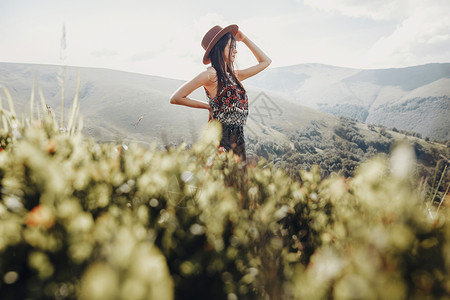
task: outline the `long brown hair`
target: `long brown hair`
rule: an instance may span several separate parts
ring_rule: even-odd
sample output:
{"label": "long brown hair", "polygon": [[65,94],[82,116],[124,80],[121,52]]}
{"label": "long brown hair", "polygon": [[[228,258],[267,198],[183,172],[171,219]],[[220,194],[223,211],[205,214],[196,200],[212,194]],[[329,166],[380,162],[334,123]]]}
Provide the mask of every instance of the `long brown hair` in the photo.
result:
{"label": "long brown hair", "polygon": [[214,46],[210,52],[209,56],[211,60],[212,67],[216,70],[218,83],[217,91],[217,95],[222,92],[223,87],[227,84],[229,80],[225,73],[225,67],[230,72],[231,76],[236,83],[241,89],[245,91],[244,87],[235,75],[233,63],[230,60],[225,62],[223,53],[226,46],[229,40],[231,39],[231,41],[228,56],[230,58],[234,49],[236,45],[236,41],[233,35],[227,32]]}

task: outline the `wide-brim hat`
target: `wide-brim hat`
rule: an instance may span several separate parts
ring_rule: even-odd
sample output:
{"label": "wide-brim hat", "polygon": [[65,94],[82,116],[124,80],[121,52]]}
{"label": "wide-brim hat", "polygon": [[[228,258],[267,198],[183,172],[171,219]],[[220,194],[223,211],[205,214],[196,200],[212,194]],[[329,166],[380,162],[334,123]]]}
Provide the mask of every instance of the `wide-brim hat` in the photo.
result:
{"label": "wide-brim hat", "polygon": [[207,64],[210,63],[209,53],[217,42],[227,33],[231,33],[234,37],[237,33],[239,28],[237,25],[233,24],[223,28],[221,26],[217,25],[211,28],[205,35],[202,40],[201,44],[204,49],[205,49],[205,53],[203,59],[203,64]]}

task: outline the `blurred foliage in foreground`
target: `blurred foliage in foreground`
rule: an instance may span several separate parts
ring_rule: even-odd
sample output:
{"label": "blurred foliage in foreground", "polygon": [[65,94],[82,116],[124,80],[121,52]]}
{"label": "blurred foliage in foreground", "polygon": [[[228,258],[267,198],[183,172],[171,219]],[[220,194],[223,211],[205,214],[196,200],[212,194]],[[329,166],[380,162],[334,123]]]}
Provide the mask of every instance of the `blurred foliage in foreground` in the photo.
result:
{"label": "blurred foliage in foreground", "polygon": [[247,176],[243,175],[242,165],[229,154],[218,154],[217,147],[220,128],[211,123],[199,142],[189,149],[182,145],[165,151],[133,145],[98,144],[80,134],[80,130],[61,130],[54,118],[20,123],[11,115],[3,119],[6,130],[0,131],[0,276],[0,299],[343,299],[450,299],[450,227],[444,194],[436,204],[434,191],[423,191],[414,177],[414,154],[407,145],[398,146],[390,159],[376,157],[358,167],[352,179],[336,176],[321,180],[319,168],[301,172],[301,181],[292,179],[282,170],[262,162],[247,167]]}

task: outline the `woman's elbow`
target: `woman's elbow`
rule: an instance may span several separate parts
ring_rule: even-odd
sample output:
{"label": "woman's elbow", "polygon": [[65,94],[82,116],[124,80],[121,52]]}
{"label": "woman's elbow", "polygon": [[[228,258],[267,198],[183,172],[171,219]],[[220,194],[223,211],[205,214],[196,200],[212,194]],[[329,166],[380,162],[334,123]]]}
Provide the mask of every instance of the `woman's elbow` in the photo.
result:
{"label": "woman's elbow", "polygon": [[273,61],[269,58],[267,58],[267,59],[260,63],[262,67],[262,69],[266,69],[271,63]]}
{"label": "woman's elbow", "polygon": [[178,99],[175,95],[174,96],[173,94],[170,98],[170,104],[178,104],[177,98]]}

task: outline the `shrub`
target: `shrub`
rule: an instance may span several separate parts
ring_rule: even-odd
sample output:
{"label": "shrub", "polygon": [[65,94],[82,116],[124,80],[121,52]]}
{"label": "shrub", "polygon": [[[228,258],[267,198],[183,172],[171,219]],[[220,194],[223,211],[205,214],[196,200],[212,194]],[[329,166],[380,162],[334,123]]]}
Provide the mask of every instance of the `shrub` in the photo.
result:
{"label": "shrub", "polygon": [[[213,122],[195,145],[189,148],[183,145],[162,150],[135,145],[99,144],[81,135],[80,130],[60,130],[52,117],[41,121],[22,124],[13,132],[3,133],[9,141],[0,153],[0,251],[0,299],[255,299],[444,298],[450,293],[450,229],[448,210],[433,200],[427,202],[410,171],[415,162],[397,163],[412,149],[402,150],[388,161],[384,156],[375,157],[356,169],[354,153],[346,152],[338,157],[328,157],[329,162],[354,173],[351,178],[334,174],[324,180],[318,167],[313,165],[309,171],[299,170],[299,181],[262,159],[245,167],[230,153],[218,154],[217,147],[221,130]],[[447,165],[441,164],[437,172],[443,179]],[[295,158],[313,160],[309,155]]]}

